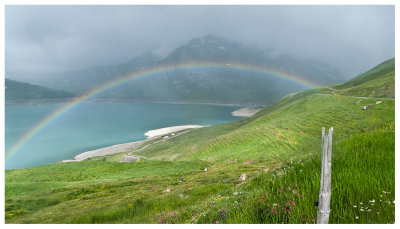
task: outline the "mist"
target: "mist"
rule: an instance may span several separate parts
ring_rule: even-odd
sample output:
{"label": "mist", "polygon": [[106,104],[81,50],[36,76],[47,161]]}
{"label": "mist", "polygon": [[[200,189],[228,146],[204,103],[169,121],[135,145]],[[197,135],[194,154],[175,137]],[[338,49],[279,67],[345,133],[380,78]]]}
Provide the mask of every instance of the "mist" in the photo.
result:
{"label": "mist", "polygon": [[52,73],[82,69],[94,66],[120,64],[125,62],[148,51],[153,51],[163,57],[176,48],[194,38],[211,34],[259,48],[272,50],[276,55],[285,54],[326,62],[341,71],[347,78],[351,78],[385,60],[394,57],[395,34],[394,25],[394,6],[218,6],[67,6],[5,6],[5,57],[6,77],[17,79],[30,79],[42,73]]}

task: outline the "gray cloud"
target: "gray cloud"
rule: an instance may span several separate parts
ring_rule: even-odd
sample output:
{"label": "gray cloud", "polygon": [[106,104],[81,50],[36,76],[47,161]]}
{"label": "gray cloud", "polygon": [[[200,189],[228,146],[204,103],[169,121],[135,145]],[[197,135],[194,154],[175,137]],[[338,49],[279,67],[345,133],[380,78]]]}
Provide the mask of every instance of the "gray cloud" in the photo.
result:
{"label": "gray cloud", "polygon": [[208,34],[213,34],[265,49],[273,49],[278,53],[285,53],[323,61],[331,64],[349,76],[353,76],[384,60],[394,57],[394,6],[6,6],[5,35],[6,73],[11,76],[29,77],[28,73],[55,72],[73,70],[100,65],[108,65],[122,63],[149,50],[157,50],[161,53],[171,50],[189,41],[190,39]]}

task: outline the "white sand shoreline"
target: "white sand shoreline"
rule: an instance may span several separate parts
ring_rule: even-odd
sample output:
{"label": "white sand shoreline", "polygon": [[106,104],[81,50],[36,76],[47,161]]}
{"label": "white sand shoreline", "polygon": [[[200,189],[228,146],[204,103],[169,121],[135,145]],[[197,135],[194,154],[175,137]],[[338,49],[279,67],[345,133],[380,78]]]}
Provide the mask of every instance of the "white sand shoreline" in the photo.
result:
{"label": "white sand shoreline", "polygon": [[201,128],[206,126],[202,125],[184,125],[182,126],[176,126],[168,127],[152,130],[147,131],[144,135],[148,137],[148,138],[152,138],[154,137],[163,135],[179,131],[187,129]]}
{"label": "white sand shoreline", "polygon": [[130,150],[134,150],[138,148],[146,142],[147,142],[158,137],[180,131],[182,130],[200,128],[207,126],[201,125],[184,125],[182,126],[175,126],[167,127],[148,131],[143,135],[147,136],[147,139],[133,142],[118,144],[102,148],[90,151],[87,151],[77,155],[71,160],[63,160],[60,162],[77,162],[85,160],[89,158],[114,154],[119,153],[126,152]]}
{"label": "white sand shoreline", "polygon": [[261,108],[249,107],[245,107],[240,109],[239,109],[232,112],[231,111],[232,116],[243,117],[250,117],[254,115],[261,110]]}

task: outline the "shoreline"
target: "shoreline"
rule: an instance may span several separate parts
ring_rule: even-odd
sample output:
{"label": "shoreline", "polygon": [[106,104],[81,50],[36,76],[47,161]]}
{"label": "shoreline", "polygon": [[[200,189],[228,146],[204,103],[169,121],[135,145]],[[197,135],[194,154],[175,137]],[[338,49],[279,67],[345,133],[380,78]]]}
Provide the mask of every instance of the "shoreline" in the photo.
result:
{"label": "shoreline", "polygon": [[[209,125],[183,125],[179,126],[173,126],[150,130],[147,131],[143,134],[147,137],[146,139],[132,142],[117,144],[93,150],[83,152],[74,156],[74,159],[61,160],[60,162],[79,162],[90,158],[110,155],[129,151],[138,150],[140,146],[149,141],[157,138],[162,136],[171,134],[171,137],[167,136],[162,141],[168,140],[179,135],[175,135],[175,133],[185,130],[192,129],[207,127]],[[231,116],[242,117],[251,117],[263,108],[249,107],[243,107],[237,110],[231,112]],[[223,104],[226,106],[238,106],[231,104]],[[224,105],[222,104],[207,104],[210,105]]]}
{"label": "shoreline", "polygon": [[249,107],[245,107],[241,108],[232,112],[231,111],[232,116],[241,117],[251,117],[261,110],[263,108]]}
{"label": "shoreline", "polygon": [[149,130],[143,134],[149,138],[152,138],[157,137],[171,133],[174,133],[182,130],[189,129],[194,129],[199,128],[206,127],[206,125],[184,125],[180,126],[174,126],[162,128],[157,129],[153,130]]}
{"label": "shoreline", "polygon": [[[145,143],[152,140],[165,135],[170,134],[175,135],[175,133],[183,130],[194,129],[206,127],[205,125],[185,125],[181,126],[174,126],[161,128],[147,131],[144,135],[148,137],[143,140],[125,143],[113,145],[89,151],[84,152],[74,156],[74,159],[65,160],[59,161],[63,163],[68,162],[78,162],[94,157],[105,156],[120,153],[126,152],[129,150],[136,150]],[[162,140],[167,140],[171,138],[166,138]]]}
{"label": "shoreline", "polygon": [[[239,107],[248,106],[254,106],[257,104],[247,103],[240,103],[218,102],[196,101],[197,100],[191,101],[156,101],[158,100],[153,101],[149,101],[133,99],[124,99],[102,98],[95,99],[91,99],[84,102],[91,103],[113,103],[117,102],[126,103],[140,103],[163,104],[184,104],[205,105],[228,106],[235,106]],[[5,101],[5,105],[11,106],[26,105],[36,105],[47,104],[64,103],[73,102],[75,99],[75,97],[71,97],[67,98],[55,98],[51,99],[47,98],[39,99],[29,99],[13,100],[9,100]]]}

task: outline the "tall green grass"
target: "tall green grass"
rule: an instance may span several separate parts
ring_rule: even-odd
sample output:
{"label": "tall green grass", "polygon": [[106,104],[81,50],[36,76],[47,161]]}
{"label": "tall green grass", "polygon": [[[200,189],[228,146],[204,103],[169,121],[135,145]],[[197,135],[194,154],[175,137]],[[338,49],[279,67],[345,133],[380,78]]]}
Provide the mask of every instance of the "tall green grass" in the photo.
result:
{"label": "tall green grass", "polygon": [[[387,127],[369,132],[362,133],[334,144],[332,160],[332,185],[331,208],[329,223],[394,223],[395,216],[394,193],[395,189],[394,178],[395,173],[394,158],[395,154],[394,147],[394,126]],[[199,220],[200,223],[213,223],[217,222],[230,223],[315,223],[318,209],[313,204],[318,200],[321,164],[320,157],[315,157],[311,160],[287,165],[281,171],[274,171],[263,174],[252,180],[238,191],[238,196],[230,195],[228,199],[220,204],[212,206]],[[226,218],[222,219],[219,213],[226,210]]]}

